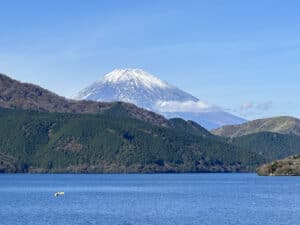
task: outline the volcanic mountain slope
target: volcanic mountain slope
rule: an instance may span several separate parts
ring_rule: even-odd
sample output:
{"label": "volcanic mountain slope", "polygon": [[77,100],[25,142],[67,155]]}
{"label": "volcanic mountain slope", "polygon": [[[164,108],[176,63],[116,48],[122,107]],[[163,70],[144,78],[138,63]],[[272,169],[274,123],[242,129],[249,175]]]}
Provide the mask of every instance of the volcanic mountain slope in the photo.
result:
{"label": "volcanic mountain slope", "polygon": [[286,116],[284,117],[278,117],[263,119],[256,120],[244,123],[239,125],[227,126],[222,127],[214,130],[211,132],[217,135],[227,137],[236,137],[255,133],[264,132],[270,132],[284,134],[291,134],[295,135],[300,136],[300,120],[292,117],[288,117]]}
{"label": "volcanic mountain slope", "polygon": [[75,99],[85,99],[97,101],[121,101],[130,102],[142,107],[150,109],[156,107],[157,102],[169,101],[171,99],[174,101],[197,101],[197,98],[175,87],[140,69],[116,69],[91,85],[78,93],[75,97]]}
{"label": "volcanic mountain slope", "polygon": [[238,124],[246,121],[245,120],[225,112],[216,107],[211,106],[188,93],[181,90],[140,69],[116,69],[106,75],[102,78],[84,89],[74,96],[75,99],[84,100],[104,101],[108,102],[113,101],[121,101],[130,102],[146,109],[162,114],[168,118],[180,117],[186,120],[193,120],[208,129],[219,127],[228,124]]}

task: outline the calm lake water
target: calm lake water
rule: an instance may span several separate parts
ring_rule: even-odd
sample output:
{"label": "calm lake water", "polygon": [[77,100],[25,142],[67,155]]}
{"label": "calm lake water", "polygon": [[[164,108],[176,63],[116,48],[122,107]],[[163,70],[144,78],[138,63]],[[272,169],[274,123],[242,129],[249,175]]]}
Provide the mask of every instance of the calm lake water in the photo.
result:
{"label": "calm lake water", "polygon": [[[177,225],[293,225],[300,224],[300,177],[259,177],[254,174],[179,174],[129,175],[41,175],[19,174],[15,175],[3,174],[0,178],[0,225],[7,225],[89,225],[93,224],[102,225]],[[65,196],[54,197],[54,192],[65,191]]]}

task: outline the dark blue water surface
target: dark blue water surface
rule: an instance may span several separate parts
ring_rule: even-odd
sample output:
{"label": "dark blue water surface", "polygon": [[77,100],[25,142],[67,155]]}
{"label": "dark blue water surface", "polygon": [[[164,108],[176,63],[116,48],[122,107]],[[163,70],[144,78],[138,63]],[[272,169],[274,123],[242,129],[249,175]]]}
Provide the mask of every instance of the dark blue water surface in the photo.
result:
{"label": "dark blue water surface", "polygon": [[[166,174],[140,175],[136,174],[130,175],[57,175],[3,174],[0,178],[0,225],[7,225],[88,225],[92,224],[109,225],[131,225],[135,224],[142,225],[222,225],[300,225],[300,177],[259,177],[254,174]],[[58,191],[65,191],[65,196],[54,197],[54,193]]]}

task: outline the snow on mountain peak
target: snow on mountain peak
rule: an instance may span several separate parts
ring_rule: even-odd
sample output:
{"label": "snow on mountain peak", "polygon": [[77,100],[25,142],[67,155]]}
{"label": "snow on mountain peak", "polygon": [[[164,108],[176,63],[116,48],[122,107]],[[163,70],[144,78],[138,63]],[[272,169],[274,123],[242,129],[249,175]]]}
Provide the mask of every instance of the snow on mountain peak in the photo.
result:
{"label": "snow on mountain peak", "polygon": [[111,72],[105,75],[99,82],[120,83],[124,82],[133,81],[134,82],[136,86],[138,86],[142,85],[150,89],[152,89],[156,87],[162,88],[166,88],[170,85],[147,72],[146,72],[141,69],[116,69]]}
{"label": "snow on mountain peak", "polygon": [[169,118],[177,117],[195,121],[209,129],[216,128],[228,124],[237,124],[246,121],[228,113],[224,112],[218,107],[199,100],[199,99],[190,94],[175,87],[146,72],[141,69],[115,69],[98,80],[82,90],[78,94],[73,97],[76,99],[81,99],[99,101],[123,101],[132,103],[144,108],[164,115]]}

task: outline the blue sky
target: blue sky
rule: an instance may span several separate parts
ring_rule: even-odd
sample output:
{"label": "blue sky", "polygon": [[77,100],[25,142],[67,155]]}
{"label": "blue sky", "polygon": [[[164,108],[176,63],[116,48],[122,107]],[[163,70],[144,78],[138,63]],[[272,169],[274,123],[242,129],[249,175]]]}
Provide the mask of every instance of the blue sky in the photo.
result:
{"label": "blue sky", "polygon": [[300,2],[285,0],[254,0],[248,1],[238,0],[190,0],[184,1],[168,0],[152,1],[111,0],[103,1],[61,0],[36,1],[2,0],[0,4],[1,9],[0,20],[0,72],[7,74],[18,80],[35,83],[65,96],[69,96],[115,68],[141,68],[191,93],[200,99],[219,106],[231,112],[249,119],[281,115],[288,115],[300,117],[300,106],[298,98],[300,89]]}

